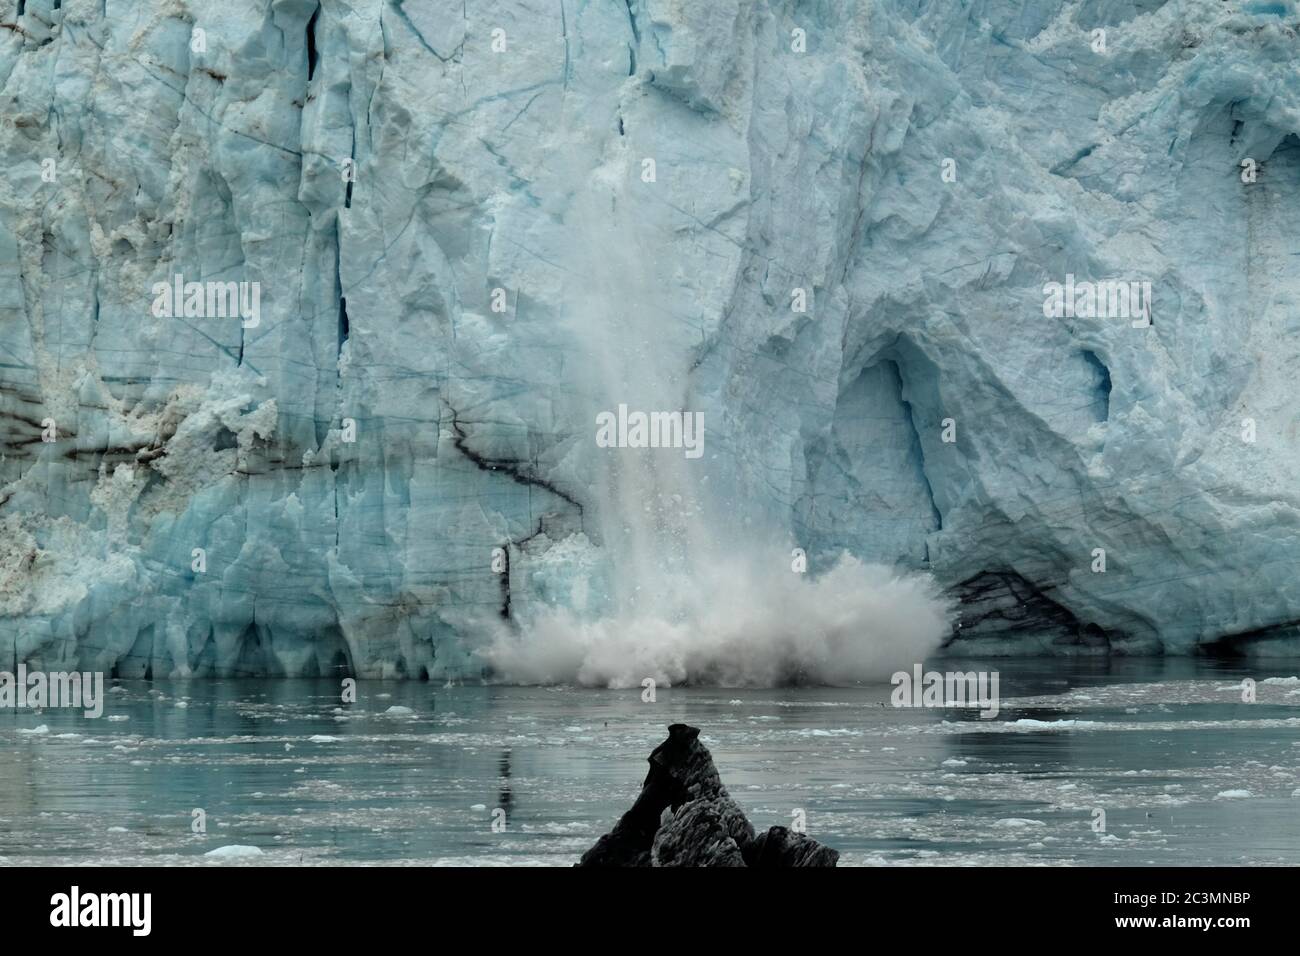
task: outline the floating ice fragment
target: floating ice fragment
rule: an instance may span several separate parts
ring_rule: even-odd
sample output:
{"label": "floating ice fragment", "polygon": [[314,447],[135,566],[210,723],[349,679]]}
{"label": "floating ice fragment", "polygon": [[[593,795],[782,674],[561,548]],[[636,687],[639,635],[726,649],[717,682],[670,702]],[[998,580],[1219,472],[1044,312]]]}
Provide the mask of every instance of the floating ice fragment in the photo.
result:
{"label": "floating ice fragment", "polygon": [[227,845],[207,852],[203,855],[208,858],[219,859],[239,859],[259,857],[265,854],[259,847],[244,845]]}

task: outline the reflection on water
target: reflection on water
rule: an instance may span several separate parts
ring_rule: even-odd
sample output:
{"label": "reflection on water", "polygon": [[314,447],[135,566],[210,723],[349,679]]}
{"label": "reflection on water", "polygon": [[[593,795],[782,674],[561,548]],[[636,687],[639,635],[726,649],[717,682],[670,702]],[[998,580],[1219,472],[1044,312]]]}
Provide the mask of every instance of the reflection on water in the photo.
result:
{"label": "reflection on water", "polygon": [[[570,864],[629,807],[645,774],[645,757],[676,720],[699,725],[729,789],[761,830],[805,810],[810,834],[842,851],[842,865],[1067,863],[1077,865],[1300,863],[1300,661],[1272,661],[1265,665],[1131,659],[1111,661],[999,661],[1002,703],[996,721],[978,721],[971,712],[894,709],[888,687],[740,690],[659,688],[656,703],[642,703],[640,688],[618,691],[358,682],[357,704],[342,703],[338,681],[118,682],[99,721],[71,712],[0,711],[0,863],[221,863],[206,852],[232,845],[259,847],[263,854],[223,862],[315,864],[368,863]],[[1242,703],[1239,682],[1247,675],[1258,682],[1258,702]],[[969,671],[982,664],[930,662],[931,668]],[[191,832],[195,808],[206,812],[207,833]]]}
{"label": "reflection on water", "polygon": [[510,751],[507,747],[502,752],[499,763],[500,783],[497,804],[505,813],[508,820],[512,806],[512,795],[509,783],[510,773]]}

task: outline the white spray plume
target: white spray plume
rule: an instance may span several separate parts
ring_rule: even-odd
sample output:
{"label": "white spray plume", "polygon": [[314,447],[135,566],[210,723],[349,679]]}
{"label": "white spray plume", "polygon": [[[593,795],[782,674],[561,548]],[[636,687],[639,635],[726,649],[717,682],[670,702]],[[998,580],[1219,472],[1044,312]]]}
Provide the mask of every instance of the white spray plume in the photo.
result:
{"label": "white spray plume", "polygon": [[635,613],[589,620],[566,609],[547,608],[524,622],[518,632],[502,633],[481,653],[501,680],[525,684],[570,684],[616,688],[637,687],[648,677],[660,685],[777,686],[790,683],[831,684],[880,681],[925,659],[950,631],[951,610],[929,575],[902,573],[881,565],[864,563],[846,553],[825,573],[815,577],[791,572],[788,559],[762,563],[772,571],[722,566],[707,582],[697,576],[677,582],[693,591],[688,595],[676,594],[677,608],[661,616],[644,607]]}

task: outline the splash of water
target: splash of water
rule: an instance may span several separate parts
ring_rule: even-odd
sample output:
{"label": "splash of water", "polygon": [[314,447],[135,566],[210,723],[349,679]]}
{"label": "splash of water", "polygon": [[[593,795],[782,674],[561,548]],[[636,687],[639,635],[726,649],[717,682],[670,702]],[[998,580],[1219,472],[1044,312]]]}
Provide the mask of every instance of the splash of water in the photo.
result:
{"label": "splash of water", "polygon": [[748,566],[723,563],[708,573],[696,566],[690,579],[678,579],[690,592],[676,594],[675,611],[631,611],[589,620],[567,609],[548,608],[536,614],[519,632],[500,633],[483,655],[501,678],[515,683],[536,684],[568,683],[616,688],[639,686],[646,677],[664,686],[686,683],[728,686],[775,686],[793,683],[833,685],[884,680],[897,670],[908,670],[936,648],[950,627],[950,610],[929,576],[906,574],[844,554],[829,571],[814,578],[793,573],[780,554]]}

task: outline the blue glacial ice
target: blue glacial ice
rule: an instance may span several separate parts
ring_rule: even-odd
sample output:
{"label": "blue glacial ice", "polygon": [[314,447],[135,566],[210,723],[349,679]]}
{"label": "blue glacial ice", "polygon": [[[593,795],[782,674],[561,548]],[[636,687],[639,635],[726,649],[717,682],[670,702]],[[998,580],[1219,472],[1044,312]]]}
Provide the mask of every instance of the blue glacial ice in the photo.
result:
{"label": "blue glacial ice", "polygon": [[[852,677],[881,666],[871,653],[845,650],[861,633],[908,655],[946,640],[971,653],[1295,652],[1300,611],[1300,433],[1295,382],[1300,365],[1300,16],[1294,3],[954,0],[559,0],[547,5],[485,0],[0,1],[0,659],[145,676],[354,673],[371,677],[476,676],[485,662],[527,678],[634,684],[641,673],[763,683],[795,657],[812,678]],[[596,447],[594,417],[619,405],[703,414],[704,456]],[[1046,283],[1149,282],[1149,318],[1044,315]],[[156,283],[258,283],[256,317],[154,306]],[[676,628],[662,653],[638,658],[645,621]],[[521,645],[538,619],[562,649],[551,657]],[[748,635],[781,632],[752,668]],[[808,575],[792,574],[793,550],[807,554]]]}

